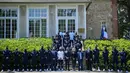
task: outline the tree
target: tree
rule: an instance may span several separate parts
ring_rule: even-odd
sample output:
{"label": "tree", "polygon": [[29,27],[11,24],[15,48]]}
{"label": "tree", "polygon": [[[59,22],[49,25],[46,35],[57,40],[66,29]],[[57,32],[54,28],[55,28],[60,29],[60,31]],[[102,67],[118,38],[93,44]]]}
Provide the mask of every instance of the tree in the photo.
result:
{"label": "tree", "polygon": [[122,38],[124,34],[128,34],[129,31],[130,33],[130,0],[117,0],[118,6],[118,17],[119,31],[119,38]]}

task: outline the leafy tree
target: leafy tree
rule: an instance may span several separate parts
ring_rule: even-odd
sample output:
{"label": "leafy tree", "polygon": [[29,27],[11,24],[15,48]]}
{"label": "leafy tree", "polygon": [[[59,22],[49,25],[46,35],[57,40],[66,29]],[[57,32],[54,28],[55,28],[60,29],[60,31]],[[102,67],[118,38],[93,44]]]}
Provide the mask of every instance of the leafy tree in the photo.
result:
{"label": "leafy tree", "polygon": [[117,0],[118,6],[118,17],[119,31],[119,38],[122,38],[124,34],[125,35],[130,33],[130,0]]}

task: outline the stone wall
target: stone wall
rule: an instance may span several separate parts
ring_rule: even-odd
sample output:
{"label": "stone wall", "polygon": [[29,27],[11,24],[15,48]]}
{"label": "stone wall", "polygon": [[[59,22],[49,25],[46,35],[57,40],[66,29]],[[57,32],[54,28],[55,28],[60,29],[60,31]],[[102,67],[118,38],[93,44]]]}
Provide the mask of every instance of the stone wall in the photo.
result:
{"label": "stone wall", "polygon": [[111,13],[112,11],[111,4],[111,0],[93,0],[87,11],[87,15],[86,13],[87,19],[86,18],[87,22],[87,35],[88,39],[89,37],[93,39],[94,38],[99,39],[100,38],[101,30],[101,22],[106,22],[107,29],[108,35],[110,39],[113,37],[112,34],[112,20],[111,22],[112,17]]}

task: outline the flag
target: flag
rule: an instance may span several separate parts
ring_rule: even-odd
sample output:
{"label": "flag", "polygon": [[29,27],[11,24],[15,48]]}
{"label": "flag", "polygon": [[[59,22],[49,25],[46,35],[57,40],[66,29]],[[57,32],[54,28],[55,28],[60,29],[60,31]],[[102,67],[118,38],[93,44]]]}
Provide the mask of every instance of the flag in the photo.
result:
{"label": "flag", "polygon": [[101,34],[100,39],[102,40],[104,37],[104,30],[102,26],[101,30]]}

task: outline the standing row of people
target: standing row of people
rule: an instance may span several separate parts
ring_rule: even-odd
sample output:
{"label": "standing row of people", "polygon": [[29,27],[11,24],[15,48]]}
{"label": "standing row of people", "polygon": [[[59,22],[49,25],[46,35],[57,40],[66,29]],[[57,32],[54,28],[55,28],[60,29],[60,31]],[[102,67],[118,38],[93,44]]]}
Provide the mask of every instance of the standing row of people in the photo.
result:
{"label": "standing row of people", "polygon": [[[99,58],[99,54],[100,52],[96,45],[95,50],[91,50],[89,47],[87,50],[83,51],[80,49],[76,52],[77,51],[73,51],[67,47],[65,51],[64,48],[65,47],[60,47],[59,50],[56,50],[55,46],[52,50],[44,50],[43,47],[38,51],[35,50],[35,49],[31,52],[27,52],[26,48],[23,53],[18,51],[18,49],[17,49],[13,52],[9,51],[7,47],[5,51],[3,51],[3,59],[2,70],[8,70],[27,71],[44,71],[49,70],[49,71],[66,70],[70,70],[70,65],[72,69],[72,70],[76,70],[78,68],[79,71],[84,70],[93,70],[93,68],[98,70],[99,72],[100,70],[101,62],[100,64],[101,59]],[[127,69],[127,54],[124,49],[120,52],[114,48],[112,52],[112,56],[111,60],[109,56],[108,56],[110,52],[108,51],[106,47],[102,53],[103,61],[104,62],[103,65],[104,71],[106,70],[111,71],[115,70],[119,71],[123,70],[124,67],[125,69],[126,71]],[[85,66],[83,61],[87,62]],[[119,67],[119,61],[121,65]],[[119,57],[120,55],[120,60],[119,60],[118,56]]]}

